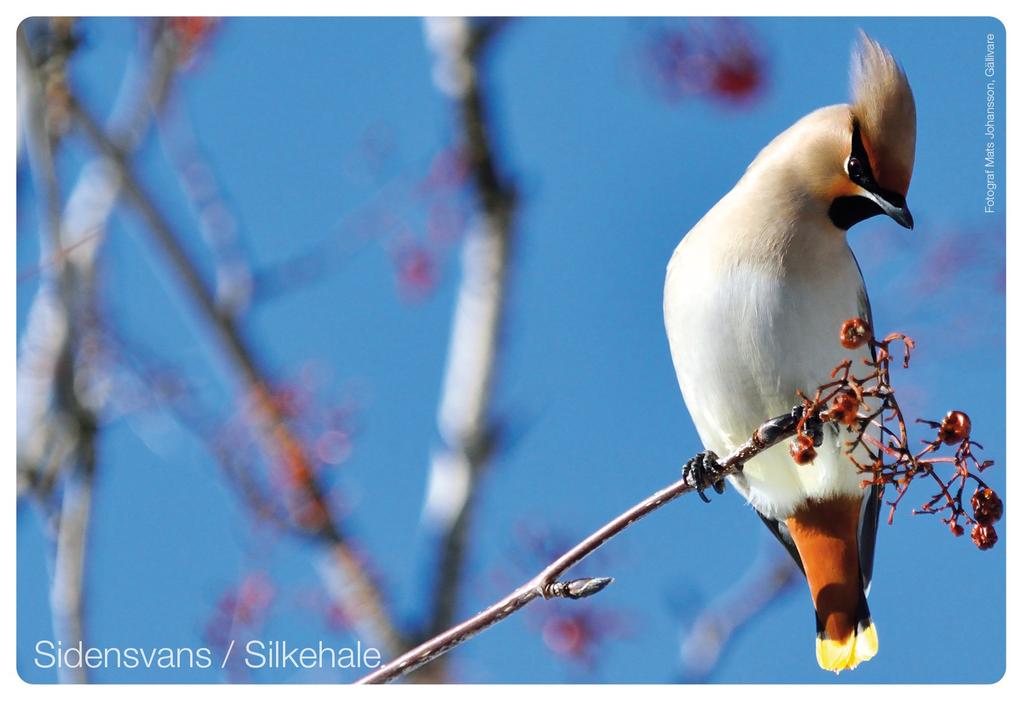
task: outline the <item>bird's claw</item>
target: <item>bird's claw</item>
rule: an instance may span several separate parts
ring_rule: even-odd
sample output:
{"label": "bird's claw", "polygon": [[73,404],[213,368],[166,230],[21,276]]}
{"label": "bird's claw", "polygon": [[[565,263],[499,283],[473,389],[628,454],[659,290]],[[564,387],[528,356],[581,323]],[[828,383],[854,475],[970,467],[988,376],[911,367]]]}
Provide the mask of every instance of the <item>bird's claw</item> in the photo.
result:
{"label": "bird's claw", "polygon": [[[823,423],[819,415],[813,412],[807,415],[803,425],[803,433],[812,439],[813,445],[819,448],[823,442]],[[807,407],[804,405],[798,405],[793,408],[792,413],[794,419],[798,420],[802,419],[807,412]]]}
{"label": "bird's claw", "polygon": [[[683,475],[696,490],[701,499],[708,504],[710,500],[703,491],[709,486],[708,479],[713,478],[722,471],[722,467],[718,462],[718,457],[716,453],[710,450],[705,450],[687,461],[683,469]],[[725,491],[725,480],[719,478],[709,485],[720,495]]]}

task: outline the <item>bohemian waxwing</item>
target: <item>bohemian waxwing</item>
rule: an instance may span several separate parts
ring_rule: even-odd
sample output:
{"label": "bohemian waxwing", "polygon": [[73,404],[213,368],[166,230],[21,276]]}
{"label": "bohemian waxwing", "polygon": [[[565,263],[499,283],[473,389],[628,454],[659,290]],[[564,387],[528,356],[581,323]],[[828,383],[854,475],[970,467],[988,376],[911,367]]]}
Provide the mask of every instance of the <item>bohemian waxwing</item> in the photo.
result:
{"label": "bohemian waxwing", "polygon": [[[859,267],[846,241],[847,229],[866,218],[884,213],[904,227],[914,227],[905,199],[914,163],[916,127],[915,103],[907,77],[888,51],[863,34],[853,61],[853,104],[822,107],[799,120],[760,152],[737,183],[682,239],[668,265],[664,299],[666,329],[681,391],[706,451],[686,466],[692,471],[714,467],[715,459],[741,445],[762,422],[792,410],[798,389],[811,394],[849,353],[841,347],[838,334],[843,321],[857,316],[871,323],[870,306]],[[851,432],[826,423],[815,461],[798,466],[782,443],[763,452],[729,479],[791,554],[806,576],[817,618],[816,655],[821,668],[840,672],[875,656],[879,644],[866,601],[871,576],[881,491],[861,488],[862,477],[842,446]]]}

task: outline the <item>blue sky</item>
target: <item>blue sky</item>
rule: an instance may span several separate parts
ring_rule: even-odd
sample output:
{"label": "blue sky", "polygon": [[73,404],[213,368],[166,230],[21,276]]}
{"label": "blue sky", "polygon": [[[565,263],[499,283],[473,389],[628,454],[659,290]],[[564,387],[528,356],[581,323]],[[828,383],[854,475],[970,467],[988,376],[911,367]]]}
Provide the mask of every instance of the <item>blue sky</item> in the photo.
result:
{"label": "blue sky", "polygon": [[[522,191],[496,406],[510,433],[483,486],[461,616],[476,611],[543,565],[518,539],[528,527],[573,540],[677,476],[680,465],[700,447],[675,382],[662,322],[661,299],[665,264],[680,237],[729,189],[761,146],[807,111],[846,100],[849,54],[859,26],[892,50],[907,70],[918,106],[917,164],[908,200],[917,225],[912,233],[879,218],[857,225],[848,235],[864,271],[879,331],[902,330],[919,342],[912,367],[894,378],[910,417],[938,418],[949,408],[966,408],[994,466],[987,481],[1004,495],[1005,383],[1004,214],[984,215],[984,35],[994,31],[1001,67],[1003,26],[981,19],[758,19],[747,24],[767,57],[767,85],[756,101],[741,108],[694,96],[673,103],[658,97],[634,57],[651,22],[622,19],[528,19],[513,23],[498,41],[489,65],[499,157]],[[369,202],[382,201],[402,214],[411,242],[423,242],[425,203],[410,190],[453,135],[451,107],[433,86],[420,23],[415,20],[227,20],[199,64],[184,76],[174,105],[190,119],[255,269],[269,266],[331,237],[345,244]],[[419,524],[458,269],[457,243],[438,247],[439,282],[427,296],[409,297],[396,285],[391,240],[364,245],[343,268],[253,306],[245,326],[266,367],[286,381],[315,371],[318,400],[358,399],[353,453],[330,472],[351,526],[384,581],[396,612],[413,622],[419,612],[429,549]],[[355,640],[309,607],[319,587],[307,544],[252,529],[254,524],[201,442],[160,409],[114,414],[103,430],[88,571],[87,639],[99,646],[200,646],[219,597],[253,571],[270,575],[277,591],[257,638],[345,645]],[[723,682],[992,682],[1005,665],[1005,543],[984,554],[931,518],[910,516],[910,507],[927,499],[921,489],[881,533],[871,605],[880,638],[879,657],[838,679],[815,664],[813,615],[806,589],[794,590],[736,637],[712,679]],[[537,628],[549,606],[533,606],[456,651],[452,669],[465,682],[664,682],[679,678],[679,639],[691,614],[740,578],[769,537],[751,510],[731,491],[707,506],[685,498],[633,527],[579,572],[614,574],[617,583],[585,604],[563,609],[607,612],[624,628],[601,643],[591,669],[553,656]],[[124,337],[174,363],[220,414],[230,414],[235,387],[220,355],[132,212],[123,208],[114,220],[102,253],[103,314]],[[54,674],[31,665],[35,641],[52,637],[47,601],[47,544],[31,504],[18,507],[18,670],[30,681],[53,681]],[[137,20],[85,20],[86,41],[73,78],[88,107],[106,114],[136,42]],[[140,152],[140,174],[198,255],[204,253],[185,199],[158,141],[151,135]],[[37,260],[38,222],[30,180],[22,180],[18,211],[17,272],[29,270]],[[225,675],[212,672],[95,672],[96,681],[221,681]],[[250,673],[253,681],[350,681],[355,673]],[[372,175],[358,161],[368,135],[383,135],[389,151]],[[64,184],[71,185],[89,148],[77,138],[60,164]],[[18,336],[37,283],[31,276],[18,283]]]}

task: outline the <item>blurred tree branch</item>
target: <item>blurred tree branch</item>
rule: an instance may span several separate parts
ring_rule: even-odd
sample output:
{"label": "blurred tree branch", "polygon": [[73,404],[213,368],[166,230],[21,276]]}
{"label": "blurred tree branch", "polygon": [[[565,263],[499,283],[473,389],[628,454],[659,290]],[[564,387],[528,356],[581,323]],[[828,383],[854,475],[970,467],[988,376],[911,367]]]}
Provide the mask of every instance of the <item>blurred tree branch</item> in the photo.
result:
{"label": "blurred tree branch", "polygon": [[[39,177],[51,246],[42,248],[39,269],[43,283],[24,342],[27,351],[37,337],[53,339],[48,350],[54,377],[68,372],[54,361],[66,360],[80,328],[96,324],[95,313],[81,310],[87,299],[64,293],[63,327],[55,325],[51,278],[57,283],[93,281],[95,260],[106,224],[120,198],[126,198],[136,209],[242,381],[244,404],[267,459],[285,465],[303,497],[293,499],[285,516],[265,512],[270,505],[249,478],[254,469],[208,439],[219,461],[254,511],[284,528],[323,542],[322,576],[330,594],[344,607],[360,631],[387,652],[398,654],[414,642],[396,629],[377,585],[333,517],[310,454],[279,407],[274,388],[241,331],[239,303],[214,291],[132,168],[132,156],[144,138],[154,117],[161,119],[184,48],[170,21],[153,23],[152,57],[145,83],[130,111],[119,105],[108,132],[71,92],[63,72],[67,56],[46,57],[60,69],[45,76],[35,60],[23,62],[30,78],[28,128],[59,123],[61,135],[76,123],[102,155],[85,167],[68,205],[84,203],[90,208],[76,210],[75,229],[61,223],[61,197],[54,168],[53,141],[40,142],[37,129],[30,136],[33,170]],[[487,124],[485,98],[476,74],[481,53],[502,24],[496,19],[473,24],[458,19],[450,27],[466,29],[462,44],[454,34],[447,59],[465,82],[453,94],[459,107],[460,143],[478,206],[477,222],[467,238],[463,253],[463,274],[452,327],[449,355],[438,421],[445,447],[433,456],[427,514],[439,529],[436,584],[428,599],[431,626],[446,626],[457,608],[474,492],[493,445],[494,430],[488,416],[503,311],[508,249],[515,200],[513,187],[499,175]],[[61,481],[65,506],[57,546],[60,605],[54,604],[55,622],[67,615],[67,643],[81,637],[81,587],[92,475],[95,467],[93,442],[100,410],[76,402],[76,387],[87,371],[79,364],[74,379],[58,380],[63,401],[76,409],[74,429],[38,414],[21,415],[26,441],[19,445],[19,484],[25,488],[44,488],[43,478],[54,484],[61,459],[76,458],[76,482]],[[39,378],[43,355],[22,356],[21,399],[27,406],[48,399],[44,389],[27,384],[30,372]],[[64,448],[48,476],[41,472],[42,459],[30,449]],[[64,429],[64,447],[27,436],[53,435]],[[66,30],[65,45],[72,48],[71,23],[53,22]],[[186,139],[184,157],[195,157],[194,142]],[[20,36],[23,58],[30,58],[27,37]],[[131,69],[124,83],[138,89]],[[40,314],[43,302],[50,302],[49,318]],[[79,263],[87,263],[88,270],[71,272]],[[433,671],[430,680],[443,680],[441,671]],[[54,33],[43,36],[61,47]]]}
{"label": "blurred tree branch", "polygon": [[496,434],[491,407],[505,311],[506,292],[516,199],[515,187],[498,166],[487,109],[488,99],[482,65],[487,50],[503,23],[500,19],[434,18],[423,21],[427,42],[434,55],[433,79],[438,88],[457,104],[457,139],[478,209],[462,248],[460,281],[455,305],[437,421],[443,446],[432,454],[424,516],[430,532],[435,535],[437,554],[432,585],[428,594],[426,635],[436,634],[452,623],[461,595],[467,546],[478,487],[494,448]]}
{"label": "blurred tree branch", "polygon": [[205,155],[195,134],[187,111],[172,105],[159,116],[158,131],[161,145],[168,160],[174,167],[183,191],[189,201],[199,232],[209,249],[215,269],[213,289],[220,309],[232,312],[237,317],[242,315],[249,305],[252,295],[253,277],[243,250],[236,219],[227,205],[211,165]]}
{"label": "blurred tree branch", "polygon": [[390,617],[379,589],[333,517],[306,449],[292,431],[273,397],[271,385],[244,337],[239,323],[230,308],[221,306],[196,265],[181,244],[181,240],[134,172],[129,151],[105,131],[70,91],[67,98],[68,112],[97,148],[122,185],[123,193],[142,217],[155,241],[189,294],[196,309],[226,353],[228,361],[240,378],[252,423],[261,441],[266,457],[287,466],[296,485],[297,497],[293,499],[292,523],[299,533],[322,542],[324,562],[322,574],[329,592],[350,614],[358,630],[386,652],[398,653],[405,644]]}
{"label": "blurred tree branch", "polygon": [[[106,398],[106,384],[101,366],[100,323],[96,305],[96,261],[120,181],[99,159],[86,165],[63,206],[54,154],[67,128],[67,67],[78,40],[72,19],[36,20],[18,29],[19,111],[31,168],[41,199],[43,215],[38,274],[41,280],[30,310],[18,365],[18,488],[35,498],[54,537],[50,599],[55,638],[71,645],[83,640],[84,587],[87,540],[91,511],[99,417]],[[173,74],[172,48],[162,30],[154,34],[146,75],[138,78],[130,70],[123,81],[112,123],[117,126],[117,141],[125,151],[136,148],[147,128],[152,107],[163,103]],[[59,674],[62,681],[86,681],[85,668],[63,667]],[[34,47],[27,34],[26,26],[39,30]]]}
{"label": "blurred tree branch", "polygon": [[681,641],[680,654],[685,680],[693,682],[706,681],[717,667],[737,632],[763,614],[777,601],[794,589],[803,585],[801,572],[790,556],[779,550],[771,538],[772,544],[763,544],[760,556],[741,579],[733,586],[714,600],[701,611]]}

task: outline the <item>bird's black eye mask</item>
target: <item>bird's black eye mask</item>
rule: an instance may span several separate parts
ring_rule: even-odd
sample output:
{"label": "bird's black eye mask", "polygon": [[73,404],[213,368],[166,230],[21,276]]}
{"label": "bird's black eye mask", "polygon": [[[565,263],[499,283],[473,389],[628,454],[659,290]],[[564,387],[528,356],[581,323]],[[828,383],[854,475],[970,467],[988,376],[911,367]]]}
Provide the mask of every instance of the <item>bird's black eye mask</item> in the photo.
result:
{"label": "bird's black eye mask", "polygon": [[[852,125],[852,137],[851,150],[846,165],[846,171],[850,180],[867,191],[880,197],[886,202],[898,209],[906,209],[905,198],[900,194],[882,188],[876,181],[872,172],[871,165],[862,140],[858,121],[854,119]],[[876,201],[861,195],[846,195],[835,198],[830,205],[828,214],[834,225],[841,230],[846,230],[863,220],[886,212]]]}

